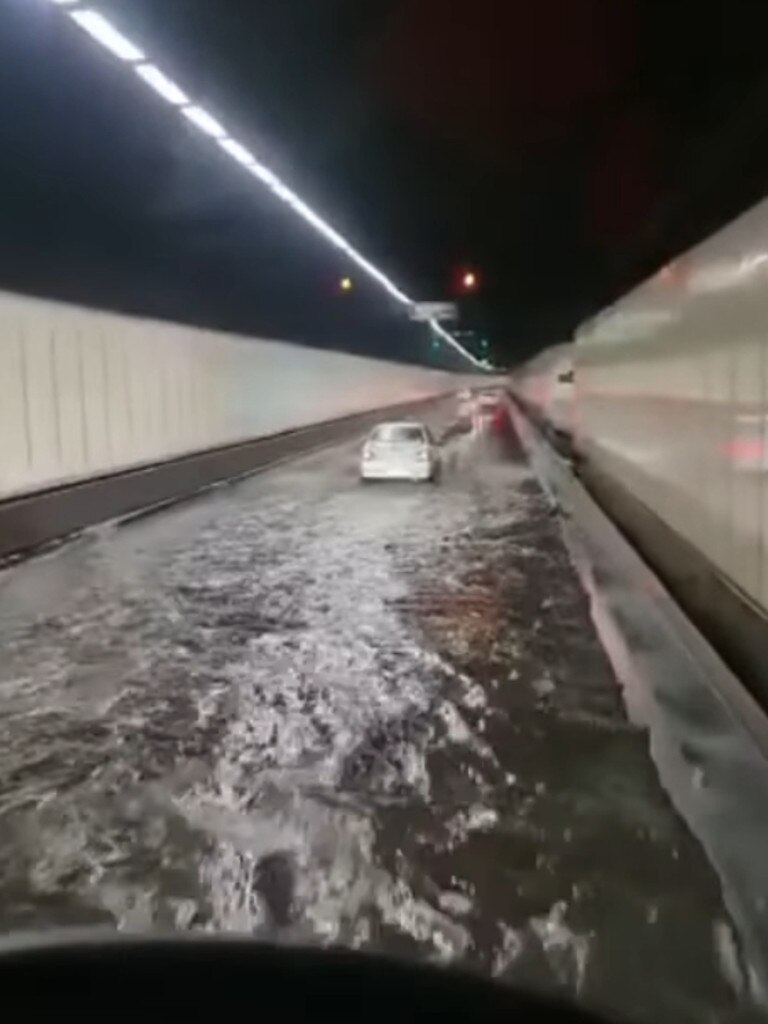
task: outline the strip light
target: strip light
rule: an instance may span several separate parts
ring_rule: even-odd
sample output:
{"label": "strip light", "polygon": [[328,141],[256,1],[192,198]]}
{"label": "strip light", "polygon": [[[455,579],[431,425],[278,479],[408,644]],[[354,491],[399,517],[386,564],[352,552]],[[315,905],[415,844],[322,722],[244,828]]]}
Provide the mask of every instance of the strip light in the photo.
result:
{"label": "strip light", "polygon": [[[120,60],[133,66],[140,79],[165,101],[179,109],[188,122],[217,143],[221,150],[250,172],[279,199],[291,208],[331,244],[345,255],[404,307],[412,308],[417,304],[389,278],[358,251],[334,228],[310,207],[273,172],[263,164],[242,144],[230,136],[224,126],[205,109],[192,102],[179,86],[158,67],[149,61],[143,51],[124,35],[106,18],[95,10],[80,6],[81,0],[51,0],[58,6],[76,8],[66,12],[83,30]],[[486,360],[480,360],[467,350],[436,320],[429,320],[429,327],[462,356],[478,368],[487,369]]]}
{"label": "strip light", "polygon": [[70,16],[80,27],[121,60],[133,63],[145,60],[145,54],[122,34],[105,18],[97,12],[89,9],[71,11]]}
{"label": "strip light", "polygon": [[196,105],[190,105],[183,108],[182,113],[188,120],[205,134],[217,140],[222,140],[227,138],[227,132],[217,120],[204,109]]}
{"label": "strip light", "polygon": [[234,159],[243,166],[250,170],[254,167],[256,162],[254,157],[247,148],[235,140],[230,138],[226,138],[219,141],[220,147]]}
{"label": "strip light", "polygon": [[141,64],[135,68],[137,75],[159,95],[169,103],[175,106],[183,107],[190,105],[190,100],[182,90],[158,68],[150,64]]}

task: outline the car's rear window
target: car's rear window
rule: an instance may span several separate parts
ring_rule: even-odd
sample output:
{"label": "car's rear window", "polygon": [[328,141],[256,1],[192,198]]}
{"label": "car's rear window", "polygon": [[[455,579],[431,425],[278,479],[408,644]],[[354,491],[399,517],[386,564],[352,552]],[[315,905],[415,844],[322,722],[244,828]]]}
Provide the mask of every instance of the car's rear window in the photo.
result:
{"label": "car's rear window", "polygon": [[421,426],[404,424],[390,424],[377,427],[372,434],[372,439],[376,441],[391,442],[421,442],[425,440],[424,430]]}

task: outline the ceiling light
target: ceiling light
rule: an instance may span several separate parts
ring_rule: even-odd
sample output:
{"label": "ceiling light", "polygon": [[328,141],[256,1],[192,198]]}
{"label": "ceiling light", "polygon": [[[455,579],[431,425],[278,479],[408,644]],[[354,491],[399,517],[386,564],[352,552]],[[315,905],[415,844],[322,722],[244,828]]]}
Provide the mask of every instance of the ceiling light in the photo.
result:
{"label": "ceiling light", "polygon": [[242,145],[229,137],[218,141],[221,148],[234,158],[237,162],[250,169],[255,163],[255,159],[251,153]]}
{"label": "ceiling light", "polygon": [[186,95],[177,85],[155,66],[150,64],[144,64],[135,68],[137,74],[144,81],[159,95],[169,103],[176,106],[185,106],[189,104],[189,99]]}
{"label": "ceiling light", "polygon": [[227,138],[227,133],[221,124],[201,107],[194,105],[183,108],[182,112],[187,119],[206,134],[215,139],[220,140]]}
{"label": "ceiling light", "polygon": [[[258,160],[241,144],[229,136],[225,128],[210,114],[200,106],[190,103],[185,93],[155,65],[148,62],[143,52],[121,33],[102,15],[89,8],[78,8],[68,12],[69,16],[87,33],[121,60],[138,65],[135,70],[141,79],[170,104],[179,108],[186,119],[206,135],[217,141],[221,149],[246,168],[278,198],[292,209],[337,249],[342,252],[403,306],[412,307],[415,303],[389,278],[361,254],[334,228],[310,207],[273,172]],[[467,350],[438,322],[433,320],[430,324],[431,329],[463,357],[477,367],[485,365]],[[73,7],[80,0],[51,0],[60,6]]]}
{"label": "ceiling light", "polygon": [[136,62],[143,61],[145,57],[142,51],[116,29],[108,20],[98,13],[89,9],[71,11],[70,16],[78,25],[98,42],[119,58],[127,62]]}

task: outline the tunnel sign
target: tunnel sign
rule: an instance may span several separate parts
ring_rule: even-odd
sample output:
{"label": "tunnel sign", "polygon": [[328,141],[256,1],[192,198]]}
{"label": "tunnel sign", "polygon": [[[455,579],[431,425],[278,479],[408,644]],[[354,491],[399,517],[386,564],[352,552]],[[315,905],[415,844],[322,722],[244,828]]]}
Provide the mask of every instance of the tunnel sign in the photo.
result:
{"label": "tunnel sign", "polygon": [[442,321],[454,321],[458,319],[458,309],[456,303],[450,302],[436,302],[427,302],[415,303],[412,307],[410,313],[410,318],[415,321],[420,322],[427,322],[431,320]]}

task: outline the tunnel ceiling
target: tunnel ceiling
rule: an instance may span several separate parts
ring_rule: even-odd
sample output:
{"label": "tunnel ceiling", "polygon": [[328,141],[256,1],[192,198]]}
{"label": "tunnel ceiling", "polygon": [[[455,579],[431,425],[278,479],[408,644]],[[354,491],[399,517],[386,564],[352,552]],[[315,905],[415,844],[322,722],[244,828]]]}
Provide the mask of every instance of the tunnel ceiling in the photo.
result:
{"label": "tunnel ceiling", "polygon": [[[434,0],[293,0],[258,4],[233,0],[101,0],[96,6],[137,39],[194,94],[222,115],[257,152],[414,296],[450,298],[466,266],[479,271],[477,294],[462,298],[462,327],[488,334],[498,357],[511,361],[567,336],[577,321],[616,296],[675,252],[693,243],[762,196],[768,179],[764,4],[650,4],[641,0],[476,0],[472,4]],[[347,297],[337,292],[345,264],[265,195],[259,196],[160,105],[140,91],[116,61],[94,49],[48,0],[8,0],[0,13],[0,58],[7,87],[0,92],[5,139],[0,218],[0,285],[230,328],[428,361],[433,356],[414,327],[395,318],[391,305],[363,284]]]}

